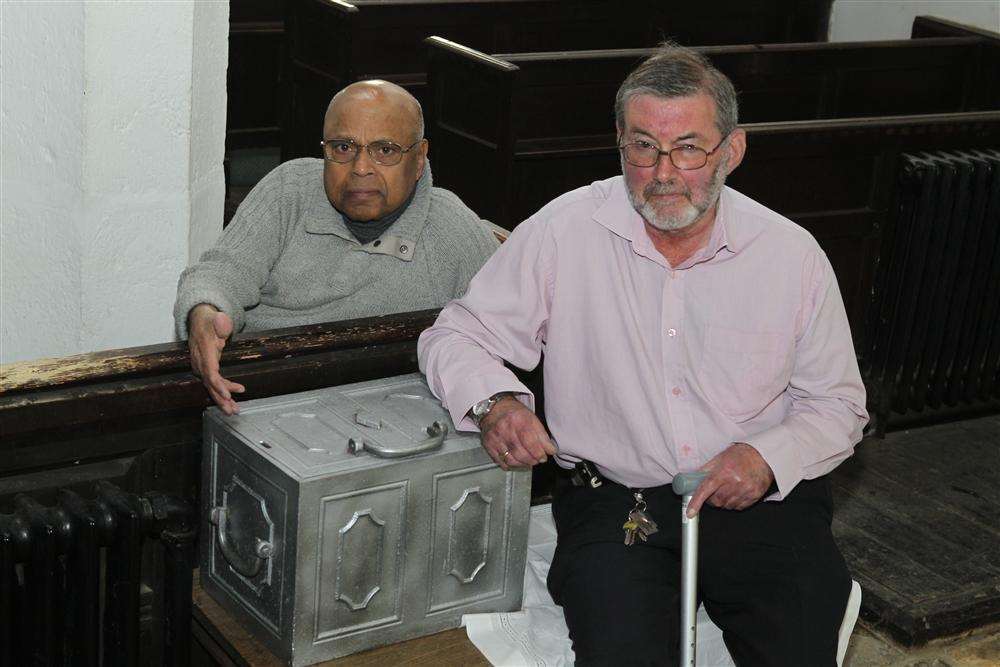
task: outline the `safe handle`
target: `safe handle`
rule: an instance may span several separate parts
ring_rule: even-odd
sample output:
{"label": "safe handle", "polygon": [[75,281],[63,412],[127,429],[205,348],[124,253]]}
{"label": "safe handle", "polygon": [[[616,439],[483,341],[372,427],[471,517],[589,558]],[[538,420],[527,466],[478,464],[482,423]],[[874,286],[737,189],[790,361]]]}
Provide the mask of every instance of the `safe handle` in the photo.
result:
{"label": "safe handle", "polygon": [[273,544],[257,537],[254,549],[255,555],[251,557],[245,557],[238,553],[230,542],[228,534],[228,508],[219,506],[212,509],[210,515],[210,522],[216,526],[216,534],[218,543],[224,558],[235,571],[247,578],[253,578],[259,574],[265,561],[270,558],[273,553]]}
{"label": "safe handle", "polygon": [[382,458],[400,458],[430,452],[441,447],[448,433],[448,426],[440,421],[436,421],[425,429],[429,437],[413,446],[405,447],[388,447],[351,437],[348,441],[349,452],[358,456],[363,450]]}

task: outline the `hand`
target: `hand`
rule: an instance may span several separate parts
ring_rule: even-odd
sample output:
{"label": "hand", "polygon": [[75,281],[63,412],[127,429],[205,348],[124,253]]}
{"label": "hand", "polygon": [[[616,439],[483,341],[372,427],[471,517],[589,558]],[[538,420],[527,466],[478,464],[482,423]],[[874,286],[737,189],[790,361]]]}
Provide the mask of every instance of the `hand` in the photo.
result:
{"label": "hand", "polygon": [[505,471],[518,467],[528,467],[547,461],[547,456],[556,454],[556,448],[542,424],[535,414],[514,397],[508,396],[498,401],[481,422],[482,446],[496,463]]}
{"label": "hand", "polygon": [[757,502],[771,485],[774,480],[773,471],[756,449],[745,443],[734,443],[721,453],[706,463],[701,470],[709,473],[692,496],[688,506],[687,516],[692,517],[696,515],[705,501],[716,507],[734,510],[742,510]]}
{"label": "hand", "polygon": [[226,380],[219,372],[221,354],[228,338],[233,333],[233,323],[230,317],[209,304],[200,304],[191,310],[188,317],[189,344],[192,372],[201,379],[213,401],[225,414],[231,415],[239,412],[239,407],[232,397],[232,393],[244,393],[245,386]]}

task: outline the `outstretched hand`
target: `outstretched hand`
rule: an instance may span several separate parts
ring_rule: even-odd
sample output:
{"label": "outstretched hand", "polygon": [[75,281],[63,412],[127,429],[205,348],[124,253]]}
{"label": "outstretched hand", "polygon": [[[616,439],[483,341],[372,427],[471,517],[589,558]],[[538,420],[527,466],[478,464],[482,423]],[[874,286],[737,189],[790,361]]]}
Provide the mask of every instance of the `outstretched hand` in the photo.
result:
{"label": "outstretched hand", "polygon": [[546,461],[548,456],[556,454],[557,450],[544,427],[534,413],[514,397],[507,396],[498,401],[481,422],[482,446],[495,462],[504,470],[520,467],[529,467]]}
{"label": "outstretched hand", "polygon": [[773,471],[756,449],[747,443],[734,443],[725,450],[707,462],[700,470],[710,473],[699,485],[689,502],[687,514],[691,518],[699,512],[704,502],[716,507],[734,510],[742,510],[757,502],[769,488],[774,480]]}
{"label": "outstretched hand", "polygon": [[226,313],[220,311],[208,304],[200,304],[190,311],[188,321],[190,358],[193,373],[201,379],[213,401],[228,416],[239,412],[239,407],[231,394],[242,393],[246,390],[243,385],[229,381],[220,374],[220,364],[221,354],[234,327],[232,320]]}

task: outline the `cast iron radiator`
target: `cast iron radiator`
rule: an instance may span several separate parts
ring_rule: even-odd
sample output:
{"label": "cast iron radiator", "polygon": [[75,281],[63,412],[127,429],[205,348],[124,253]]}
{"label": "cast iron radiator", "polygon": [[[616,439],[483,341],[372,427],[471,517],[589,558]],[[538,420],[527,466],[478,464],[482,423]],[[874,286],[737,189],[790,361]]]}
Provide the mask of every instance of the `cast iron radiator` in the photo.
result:
{"label": "cast iron radiator", "polygon": [[162,609],[162,663],[168,665],[187,665],[190,660],[190,625],[194,530],[192,509],[185,502],[168,495],[153,492],[140,496],[124,492],[108,482],[97,482],[95,498],[87,500],[71,490],[60,490],[55,506],[44,506],[24,493],[15,497],[13,514],[0,514],[0,666],[72,665],[77,666],[150,664],[139,652],[140,616],[140,582],[150,574],[142,572],[144,540],[155,540],[162,545],[162,567],[155,568],[159,573],[157,606]]}
{"label": "cast iron radiator", "polygon": [[1000,151],[994,149],[902,155],[894,204],[882,233],[884,239],[866,323],[869,337],[862,365],[878,432],[884,433],[887,424],[955,418],[1000,409]]}

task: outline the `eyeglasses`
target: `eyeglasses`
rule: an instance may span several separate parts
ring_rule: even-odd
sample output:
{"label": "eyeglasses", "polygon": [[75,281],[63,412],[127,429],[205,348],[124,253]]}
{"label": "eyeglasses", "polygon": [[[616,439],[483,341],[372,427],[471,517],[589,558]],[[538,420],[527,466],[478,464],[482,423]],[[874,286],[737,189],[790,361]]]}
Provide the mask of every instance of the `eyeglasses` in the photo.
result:
{"label": "eyeglasses", "polygon": [[649,142],[642,140],[632,142],[618,146],[627,163],[640,167],[651,167],[656,165],[662,155],[667,155],[674,167],[681,170],[695,170],[704,167],[707,163],[709,157],[717,151],[730,135],[726,134],[710,152],[699,147],[691,145],[681,145],[667,151],[663,150]]}
{"label": "eyeglasses", "polygon": [[383,140],[374,141],[367,144],[359,145],[351,139],[325,139],[320,142],[324,152],[324,159],[342,164],[353,162],[362,148],[364,148],[373,161],[381,165],[388,166],[396,165],[401,161],[403,154],[409,152],[423,140],[418,140],[405,149],[394,142]]}

